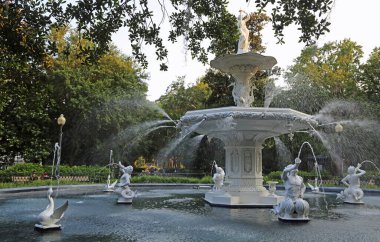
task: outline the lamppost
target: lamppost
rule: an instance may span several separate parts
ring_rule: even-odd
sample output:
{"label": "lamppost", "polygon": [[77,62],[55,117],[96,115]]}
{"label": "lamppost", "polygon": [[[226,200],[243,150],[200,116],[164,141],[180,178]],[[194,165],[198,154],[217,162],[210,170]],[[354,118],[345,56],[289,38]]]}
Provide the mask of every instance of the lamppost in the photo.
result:
{"label": "lamppost", "polygon": [[[335,127],[335,132],[339,134],[338,135],[343,132],[343,126],[339,123],[337,123]],[[343,162],[343,149],[344,148],[340,147],[341,153],[341,174],[343,178],[344,167],[342,166],[344,165]],[[342,145],[340,141],[341,139],[340,135],[338,138],[338,142]]]}
{"label": "lamppost", "polygon": [[57,123],[60,127],[59,141],[59,145],[57,157],[57,161],[55,174],[58,179],[59,177],[59,172],[61,157],[62,142],[63,130],[63,126],[65,125],[66,121],[66,120],[62,113],[58,118],[57,121]]}

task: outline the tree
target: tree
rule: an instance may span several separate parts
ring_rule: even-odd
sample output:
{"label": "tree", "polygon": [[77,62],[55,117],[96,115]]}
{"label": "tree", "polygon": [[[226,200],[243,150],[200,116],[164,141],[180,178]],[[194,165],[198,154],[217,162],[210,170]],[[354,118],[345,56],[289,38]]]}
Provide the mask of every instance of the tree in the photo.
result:
{"label": "tree", "polygon": [[[134,57],[144,68],[148,64],[144,53],[141,48],[141,44],[153,45],[156,50],[157,59],[161,62],[161,69],[167,69],[165,62],[168,50],[164,45],[161,35],[161,24],[164,18],[168,17],[171,27],[168,39],[174,43],[180,36],[184,36],[188,44],[187,46],[193,57],[203,62],[207,61],[207,52],[215,53],[216,49],[224,49],[220,46],[229,46],[236,41],[236,31],[228,31],[236,22],[236,18],[226,11],[227,0],[197,1],[185,1],[171,0],[170,4],[163,1],[157,1],[161,8],[161,13],[153,12],[147,0],[132,1],[128,0],[119,1],[107,0],[103,1],[93,0],[80,0],[66,4],[64,0],[53,1],[21,0],[14,1],[5,1],[0,4],[0,26],[1,31],[0,46],[7,53],[13,55],[19,55],[36,63],[43,63],[46,56],[52,53],[57,53],[56,43],[48,39],[51,29],[74,23],[77,27],[77,31],[81,33],[81,37],[94,43],[94,46],[80,46],[81,52],[88,60],[95,60],[108,50],[112,34],[125,25],[128,29]],[[259,11],[273,4],[271,11],[273,27],[279,42],[283,42],[283,29],[293,23],[299,26],[302,32],[300,41],[308,43],[328,31],[329,24],[327,18],[333,2],[332,0],[315,0],[311,1],[285,0],[256,0],[255,4]],[[210,46],[206,49],[201,43],[206,39],[212,39]],[[162,17],[159,21],[153,17],[160,13]],[[174,9],[169,13],[168,8]]]}
{"label": "tree", "polygon": [[7,70],[0,74],[0,143],[0,155],[14,156],[19,153],[23,155],[26,161],[31,162],[41,162],[50,152],[50,145],[51,141],[48,135],[51,120],[47,111],[55,106],[51,99],[51,86],[48,82],[45,75],[41,75],[37,72],[27,66],[18,66],[17,71],[10,76]]}
{"label": "tree", "polygon": [[[115,135],[120,131],[129,126],[152,116],[154,112],[145,106],[147,87],[144,81],[145,75],[133,62],[130,58],[124,56],[114,49],[103,55],[96,65],[85,65],[81,64],[83,60],[75,54],[75,49],[79,46],[78,42],[84,42],[73,32],[64,45],[73,49],[68,52],[61,52],[53,61],[52,67],[49,71],[49,78],[53,85],[54,100],[57,104],[57,108],[51,111],[56,114],[64,113],[68,121],[64,128],[65,132],[63,159],[72,164],[98,162],[100,157],[107,157],[105,151],[113,147],[105,147],[104,142],[109,142],[109,138]],[[59,33],[55,36],[65,36]]]}
{"label": "tree", "polygon": [[184,81],[184,77],[178,77],[178,79],[171,84],[167,89],[166,93],[159,98],[157,102],[169,115],[173,120],[179,120],[187,111],[205,108],[206,101],[210,94],[210,90],[207,84],[199,80],[195,85],[191,86],[185,87]]}
{"label": "tree", "polygon": [[375,47],[377,48],[374,48],[369,57],[369,58],[366,63],[361,66],[361,71],[359,75],[359,81],[360,89],[363,91],[370,101],[379,103],[380,101],[380,47]]}
{"label": "tree", "polygon": [[291,66],[285,75],[285,79],[290,88],[284,91],[275,98],[276,105],[282,107],[288,107],[311,114],[318,112],[325,104],[333,99],[356,99],[360,94],[357,80],[360,67],[360,60],[363,54],[361,46],[351,40],[345,39],[346,40],[326,43],[322,47],[312,46],[306,48],[302,51],[300,56],[296,58],[294,65]]}

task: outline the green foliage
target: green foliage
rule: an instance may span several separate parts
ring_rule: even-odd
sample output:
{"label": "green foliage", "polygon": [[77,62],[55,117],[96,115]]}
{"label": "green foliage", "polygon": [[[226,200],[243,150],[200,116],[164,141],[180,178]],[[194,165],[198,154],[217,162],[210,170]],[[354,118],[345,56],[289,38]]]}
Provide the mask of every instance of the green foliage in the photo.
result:
{"label": "green foliage", "polygon": [[186,111],[200,109],[205,108],[205,104],[210,94],[210,90],[207,84],[199,80],[194,86],[185,87],[184,81],[184,77],[180,77],[170,85],[167,89],[166,93],[160,97],[156,102],[168,113],[170,117],[176,120],[180,119],[180,117],[184,115]]}
{"label": "green foliage", "polygon": [[360,89],[369,100],[375,103],[380,103],[380,47],[375,47],[371,53],[368,60],[361,67],[361,71],[359,75],[359,81]]}
{"label": "green foliage", "polygon": [[322,35],[329,31],[328,27],[330,24],[328,21],[328,14],[331,10],[333,4],[333,0],[310,0],[306,1],[290,0],[255,0],[256,6],[262,10],[266,8],[267,6],[272,4],[272,9],[271,16],[273,29],[277,38],[279,43],[284,43],[283,38],[284,37],[283,32],[285,27],[294,24],[299,25],[299,30],[301,30],[302,34],[299,39],[299,42],[304,42],[309,44],[313,42],[313,40],[317,39]]}
{"label": "green foliage", "polygon": [[[148,65],[146,56],[142,50],[142,45],[152,45],[156,51],[156,55],[162,70],[168,69],[165,63],[168,51],[163,43],[161,24],[166,16],[171,26],[168,38],[174,43],[182,35],[187,42],[187,46],[193,57],[205,63],[207,59],[207,53],[229,48],[237,39],[236,31],[231,30],[231,26],[235,26],[236,18],[226,10],[227,1],[223,0],[201,1],[181,1],[159,2],[152,6],[148,4],[148,0],[130,1],[111,1],[85,0],[71,1],[66,4],[64,0],[54,1],[31,1],[16,1],[0,5],[0,26],[1,32],[0,49],[11,55],[17,55],[22,57],[24,63],[30,61],[35,64],[44,63],[47,55],[57,53],[58,49],[57,42],[48,39],[52,29],[58,26],[65,26],[71,23],[75,25],[82,39],[90,40],[95,44],[91,45],[84,44],[79,46],[79,54],[87,60],[94,61],[109,50],[109,44],[112,34],[122,27],[127,27],[134,57],[144,67]],[[275,4],[271,10],[273,27],[276,36],[282,43],[283,31],[284,27],[293,24],[299,25],[302,32],[300,41],[309,42],[328,31],[328,25],[327,16],[333,3],[331,0],[314,1],[256,0],[256,7],[262,10],[270,3]],[[205,39],[212,39],[208,48],[201,45]],[[155,7],[162,11],[152,11]]]}
{"label": "green foliage", "polygon": [[[50,178],[46,180],[38,180],[30,181],[25,183],[19,182],[15,183],[7,182],[0,182],[0,188],[7,188],[26,187],[46,186],[50,186],[51,184]],[[66,181],[63,180],[59,182],[59,185],[72,185],[81,184],[79,185],[94,183],[92,182],[72,181]],[[53,182],[54,187],[56,184],[57,186],[57,182]]]}
{"label": "green foliage", "polygon": [[346,39],[342,41],[330,42],[325,44],[321,47],[311,46],[304,49],[286,74],[285,79],[289,87],[274,98],[273,102],[275,106],[292,108],[296,110],[310,114],[315,114],[320,110],[328,103],[335,99],[358,99],[361,95],[360,88],[357,81],[357,78],[360,71],[360,60],[363,54],[361,46],[350,40]]}
{"label": "green foliage", "polygon": [[226,75],[218,71],[210,69],[206,72],[205,76],[201,78],[201,81],[207,84],[211,91],[210,95],[207,100],[206,104],[208,108],[220,107],[229,106],[234,106],[234,101],[232,95],[232,91],[233,87],[232,85],[234,81],[233,78]]}
{"label": "green foliage", "polygon": [[[263,176],[266,178],[264,179],[267,183],[267,181],[275,181],[282,182],[281,176],[283,172],[284,171],[273,171],[268,174],[269,175]],[[302,170],[298,171],[298,175],[304,178],[304,182],[306,182],[308,180],[312,180],[316,177],[316,173],[312,171],[311,172],[305,171],[300,171]],[[327,171],[323,171],[322,173],[321,171],[322,179],[325,180],[325,179],[327,180],[332,178],[331,174]]]}
{"label": "green foliage", "polygon": [[37,174],[41,174],[49,169],[46,167],[44,167],[38,164],[30,163],[26,163],[24,164],[17,164],[9,167],[4,171],[4,174],[9,173],[17,173],[25,175],[31,175],[33,171],[34,172]]}

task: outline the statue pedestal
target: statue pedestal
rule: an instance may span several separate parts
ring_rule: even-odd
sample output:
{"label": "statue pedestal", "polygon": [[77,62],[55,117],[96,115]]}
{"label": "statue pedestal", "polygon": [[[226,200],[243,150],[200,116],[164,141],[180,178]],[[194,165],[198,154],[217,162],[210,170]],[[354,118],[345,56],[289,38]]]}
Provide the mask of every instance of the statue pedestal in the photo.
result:
{"label": "statue pedestal", "polygon": [[132,202],[133,198],[129,198],[119,197],[117,201],[117,204],[132,204]]}
{"label": "statue pedestal", "polygon": [[356,201],[346,200],[348,201],[344,201],[344,203],[351,204],[361,205],[365,203],[362,201]]}
{"label": "statue pedestal", "polygon": [[44,231],[51,230],[59,230],[61,229],[61,225],[59,224],[54,224],[47,226],[40,224],[35,224],[35,229],[38,230]]}
{"label": "statue pedestal", "polygon": [[112,188],[106,188],[102,191],[105,192],[114,192],[114,189]]}

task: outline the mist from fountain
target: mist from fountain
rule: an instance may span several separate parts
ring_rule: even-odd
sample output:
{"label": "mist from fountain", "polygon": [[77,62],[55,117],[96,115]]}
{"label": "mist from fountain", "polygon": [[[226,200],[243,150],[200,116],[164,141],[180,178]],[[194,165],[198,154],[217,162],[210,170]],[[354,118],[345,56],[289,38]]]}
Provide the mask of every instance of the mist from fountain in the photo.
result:
{"label": "mist from fountain", "polygon": [[167,146],[162,149],[161,150],[157,156],[157,161],[162,164],[165,160],[167,160],[169,155],[173,152],[174,149],[178,146],[196,129],[205,121],[203,120],[201,120],[201,121],[187,128],[182,130],[176,138],[170,142]]}
{"label": "mist from fountain", "polygon": [[[372,107],[370,105],[356,102],[340,101],[334,101],[325,106],[315,117],[320,122],[322,122],[321,129],[325,131],[324,137],[333,147],[329,150],[334,150],[336,154],[340,157],[337,161],[346,167],[357,164],[357,161],[362,160],[375,160],[379,164],[380,151],[377,146],[377,141],[380,140],[380,123],[372,117],[371,111]],[[344,130],[338,134],[330,130],[338,123],[343,126]],[[344,158],[349,156],[350,160]],[[343,159],[345,162],[341,163]],[[329,126],[331,127],[329,132]]]}
{"label": "mist from fountain", "polygon": [[264,108],[269,108],[274,98],[281,93],[282,90],[283,92],[283,88],[278,87],[275,83],[277,79],[273,78],[270,78],[267,84],[265,85],[264,90],[264,96],[265,94],[264,101]]}
{"label": "mist from fountain", "polygon": [[318,162],[314,152],[314,150],[310,143],[306,141],[305,143],[304,141],[300,147],[297,158],[299,159],[304,145],[308,145],[308,146],[310,149],[315,163],[314,164],[315,169],[317,174],[317,180],[319,177],[319,181],[317,191],[319,194],[319,188],[323,189],[322,190],[322,193],[321,193],[323,196],[327,213],[329,212],[328,209],[328,203],[326,199],[324,186],[323,185],[323,181],[322,176],[320,171]]}
{"label": "mist from fountain", "polygon": [[289,163],[292,159],[291,152],[281,140],[279,137],[274,137],[276,152],[280,167],[284,166]]}

